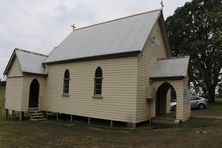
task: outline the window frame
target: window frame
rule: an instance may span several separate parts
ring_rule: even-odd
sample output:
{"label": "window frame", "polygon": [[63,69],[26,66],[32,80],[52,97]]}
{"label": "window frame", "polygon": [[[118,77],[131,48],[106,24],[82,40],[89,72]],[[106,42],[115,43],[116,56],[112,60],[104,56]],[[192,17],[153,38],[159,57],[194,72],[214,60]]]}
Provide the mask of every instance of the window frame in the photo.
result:
{"label": "window frame", "polygon": [[[102,97],[103,82],[103,71],[101,67],[97,67],[95,71],[94,80],[94,97]],[[98,87],[99,85],[99,89]],[[99,94],[98,92],[99,90]]]}
{"label": "window frame", "polygon": [[69,92],[70,88],[69,90],[70,86],[70,72],[67,68],[64,74],[63,83],[63,96],[69,96]]}

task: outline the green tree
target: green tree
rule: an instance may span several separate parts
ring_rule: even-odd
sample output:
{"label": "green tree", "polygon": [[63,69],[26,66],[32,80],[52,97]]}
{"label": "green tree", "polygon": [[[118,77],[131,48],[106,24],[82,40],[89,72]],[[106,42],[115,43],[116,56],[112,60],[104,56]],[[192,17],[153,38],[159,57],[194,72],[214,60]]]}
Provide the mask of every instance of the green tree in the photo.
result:
{"label": "green tree", "polygon": [[214,102],[215,100],[215,89],[220,81],[220,73],[222,66],[222,4],[222,0],[193,0],[192,2],[186,3],[183,7],[177,8],[174,15],[167,18],[166,23],[167,31],[171,45],[172,55],[177,56],[186,55],[190,55],[190,63],[191,81],[194,87],[196,93],[202,92],[203,96],[209,99],[209,101]]}

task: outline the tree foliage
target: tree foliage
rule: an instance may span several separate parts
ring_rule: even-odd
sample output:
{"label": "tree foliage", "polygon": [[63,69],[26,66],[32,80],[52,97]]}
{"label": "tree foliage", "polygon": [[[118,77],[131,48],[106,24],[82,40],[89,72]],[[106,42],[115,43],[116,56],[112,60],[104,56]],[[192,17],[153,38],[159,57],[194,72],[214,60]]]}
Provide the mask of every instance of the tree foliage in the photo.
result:
{"label": "tree foliage", "polygon": [[220,73],[222,66],[222,0],[194,0],[191,2],[187,3],[182,7],[178,8],[173,16],[168,17],[166,21],[167,31],[171,45],[172,53],[175,56],[186,55],[190,55],[190,61],[191,81],[195,89],[196,93],[201,93],[211,101],[214,101],[215,95],[215,89],[220,81]]}
{"label": "tree foliage", "polygon": [[0,87],[5,87],[6,83],[5,81],[1,81],[1,78],[0,81]]}

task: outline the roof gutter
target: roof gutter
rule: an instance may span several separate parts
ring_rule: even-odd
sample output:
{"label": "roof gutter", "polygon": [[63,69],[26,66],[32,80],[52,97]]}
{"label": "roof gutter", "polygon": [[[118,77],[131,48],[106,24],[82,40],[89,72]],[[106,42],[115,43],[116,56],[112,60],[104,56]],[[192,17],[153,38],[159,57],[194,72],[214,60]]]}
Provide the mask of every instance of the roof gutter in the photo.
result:
{"label": "roof gutter", "polygon": [[39,73],[27,72],[23,72],[23,74],[34,75],[43,76],[47,76],[48,74]]}
{"label": "roof gutter", "polygon": [[150,77],[150,80],[154,81],[158,81],[169,80],[181,80],[185,78],[185,76],[167,76],[165,77]]}
{"label": "roof gutter", "polygon": [[132,57],[136,56],[140,53],[142,52],[139,50],[135,51],[126,52],[118,53],[108,54],[93,56],[80,58],[70,59],[63,60],[57,61],[47,62],[43,62],[43,64],[54,64],[63,63],[78,62],[89,61],[96,60],[111,59],[117,58],[128,57]]}

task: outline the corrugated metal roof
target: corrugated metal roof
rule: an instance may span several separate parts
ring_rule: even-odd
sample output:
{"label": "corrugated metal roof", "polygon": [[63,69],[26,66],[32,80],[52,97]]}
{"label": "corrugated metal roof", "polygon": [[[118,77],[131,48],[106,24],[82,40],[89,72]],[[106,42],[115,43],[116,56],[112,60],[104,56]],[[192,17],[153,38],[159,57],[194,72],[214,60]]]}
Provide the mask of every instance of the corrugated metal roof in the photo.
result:
{"label": "corrugated metal roof", "polygon": [[112,54],[130,52],[137,51],[141,51],[154,25],[158,19],[161,13],[161,10],[150,11],[152,12],[143,13],[111,21],[90,26],[74,30],[54,51],[50,54],[45,63],[75,59]]}
{"label": "corrugated metal roof", "polygon": [[187,57],[175,58],[163,59],[159,59],[154,66],[154,68],[151,75],[151,78],[158,78],[175,77],[182,77],[187,75],[188,69],[189,60],[189,56],[185,56]]}
{"label": "corrugated metal roof", "polygon": [[43,68],[42,64],[47,58],[47,56],[40,54],[32,52],[19,49],[15,49],[15,53],[19,61],[19,62],[22,72],[28,73],[39,74],[45,74],[44,68]]}

